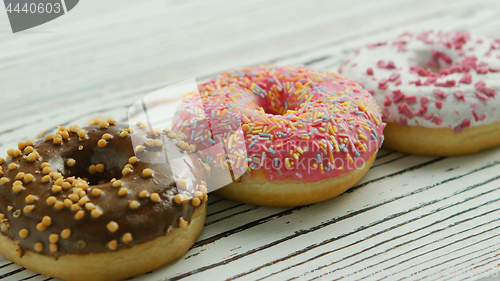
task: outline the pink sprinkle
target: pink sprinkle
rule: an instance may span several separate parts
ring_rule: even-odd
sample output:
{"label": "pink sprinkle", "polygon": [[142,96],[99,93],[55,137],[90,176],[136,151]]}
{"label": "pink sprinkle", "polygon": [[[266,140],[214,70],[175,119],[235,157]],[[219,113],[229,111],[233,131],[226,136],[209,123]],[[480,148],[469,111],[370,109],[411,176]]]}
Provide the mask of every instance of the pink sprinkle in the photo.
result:
{"label": "pink sprinkle", "polygon": [[414,115],[414,113],[412,109],[411,109],[407,103],[403,103],[398,106],[398,112],[405,115],[406,116],[411,119]]}
{"label": "pink sprinkle", "polygon": [[402,84],[402,81],[401,80],[397,80],[395,83],[396,86],[398,86]]}
{"label": "pink sprinkle", "polygon": [[373,75],[373,73],[374,73],[372,68],[368,68],[367,70],[367,74],[369,75]]}
{"label": "pink sprinkle", "polygon": [[393,97],[393,101],[396,103],[403,99],[404,99],[405,95],[406,94],[402,93],[398,88],[398,90],[394,90],[393,92],[394,96]]}
{"label": "pink sprinkle", "polygon": [[405,98],[405,102],[409,104],[413,103],[417,103],[417,96],[413,95],[414,96],[406,96]]}
{"label": "pink sprinkle", "polygon": [[423,85],[422,84],[420,80],[416,80],[414,81],[410,81],[409,84],[415,84],[417,86]]}
{"label": "pink sprinkle", "polygon": [[483,121],[486,117],[487,114],[485,112],[480,118],[478,115],[475,109],[472,109],[472,113],[477,123],[477,121]]}
{"label": "pink sprinkle", "polygon": [[425,115],[424,119],[429,120],[433,118],[434,118],[434,114],[431,114],[426,116]]}
{"label": "pink sprinkle", "polygon": [[437,101],[436,99],[435,104],[438,109],[441,109],[443,104],[442,101],[438,100]]}
{"label": "pink sprinkle", "polygon": [[438,116],[434,116],[432,122],[436,124],[436,125],[440,125],[441,124],[443,119]]}
{"label": "pink sprinkle", "polygon": [[426,96],[421,96],[420,100],[421,104],[426,104],[429,100],[430,99]]}
{"label": "pink sprinkle", "polygon": [[434,89],[433,92],[435,96],[439,98],[444,99],[448,96],[447,95],[443,90],[438,89]]}
{"label": "pink sprinkle", "polygon": [[390,86],[387,84],[379,84],[378,88],[382,90],[384,90],[388,88]]}
{"label": "pink sprinkle", "polygon": [[393,103],[392,102],[388,96],[386,95],[385,94],[386,100],[384,102],[384,106],[388,107],[389,106]]}
{"label": "pink sprinkle", "polygon": [[496,89],[487,87],[485,82],[481,80],[474,84],[474,85],[477,91],[490,97],[493,97],[497,94]]}
{"label": "pink sprinkle", "polygon": [[396,68],[394,62],[392,61],[388,61],[386,65],[384,62],[385,61],[379,60],[377,63],[377,67],[381,68],[390,69],[394,69]]}
{"label": "pink sprinkle", "polygon": [[464,120],[454,128],[454,131],[457,133],[461,132],[464,129],[469,127],[471,123],[471,120],[470,119],[466,119]]}
{"label": "pink sprinkle", "polygon": [[462,83],[468,84],[472,83],[472,78],[471,74],[468,73],[464,73],[463,77],[461,78],[459,82]]}
{"label": "pink sprinkle", "polygon": [[500,71],[500,67],[490,67],[489,70],[491,72],[499,72]]}
{"label": "pink sprinkle", "polygon": [[399,121],[400,125],[407,127],[405,126],[408,126],[408,120],[403,118],[399,118],[401,119]]}
{"label": "pink sprinkle", "polygon": [[397,80],[400,76],[400,73],[394,72],[394,74],[393,72],[389,78],[389,81],[393,81]]}
{"label": "pink sprinkle", "polygon": [[469,119],[465,119],[462,123],[462,127],[465,128],[469,127],[471,124],[471,120]]}
{"label": "pink sprinkle", "polygon": [[486,95],[477,91],[476,90],[475,94],[478,98],[484,100],[484,101],[488,101],[489,99],[490,98]]}
{"label": "pink sprinkle", "polygon": [[424,84],[422,85],[429,85],[434,83],[437,79],[437,77],[430,77],[422,83]]}
{"label": "pink sprinkle", "polygon": [[461,100],[465,101],[465,97],[463,91],[459,90],[458,90],[454,92],[455,97],[459,100]]}
{"label": "pink sprinkle", "polygon": [[380,43],[373,44],[369,44],[368,43],[367,48],[372,49],[377,47],[380,46],[386,45],[388,42],[378,42]]}
{"label": "pink sprinkle", "polygon": [[446,87],[450,87],[454,86],[456,82],[453,80],[447,80],[446,82],[436,83],[434,84],[437,86]]}
{"label": "pink sprinkle", "polygon": [[488,70],[490,70],[486,67],[482,66],[481,67],[477,67],[476,70],[477,73],[480,74],[484,74],[488,73]]}
{"label": "pink sprinkle", "polygon": [[428,108],[426,104],[422,104],[422,107],[420,108],[419,109],[415,114],[417,116],[421,117],[427,112],[427,108]]}

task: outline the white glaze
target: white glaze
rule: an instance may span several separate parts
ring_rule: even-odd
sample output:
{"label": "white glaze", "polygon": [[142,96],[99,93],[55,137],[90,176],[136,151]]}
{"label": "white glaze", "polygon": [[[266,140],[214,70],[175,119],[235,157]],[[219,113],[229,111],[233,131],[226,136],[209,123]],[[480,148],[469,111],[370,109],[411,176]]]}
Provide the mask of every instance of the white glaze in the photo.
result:
{"label": "white glaze", "polygon": [[[362,84],[371,92],[382,109],[383,121],[411,126],[421,126],[435,128],[451,128],[458,132],[467,127],[470,119],[470,126],[477,126],[489,124],[500,120],[499,99],[498,93],[500,84],[500,40],[489,37],[471,35],[466,32],[426,32],[418,34],[412,34],[406,33],[395,39],[378,46],[372,45],[358,51],[338,68],[340,73]],[[451,87],[445,87],[433,84],[417,86],[409,82],[419,80],[423,83],[429,77],[423,77],[411,70],[411,67],[420,66],[427,69],[429,61],[436,51],[445,53],[452,61],[449,65],[443,59],[439,59],[441,71],[453,65],[465,65],[461,63],[466,57],[475,56],[477,65],[484,63],[488,66],[468,70],[473,82],[469,84],[459,82],[465,74],[457,72],[440,76],[435,83],[444,83],[449,80],[453,80],[456,84]],[[492,89],[488,101],[478,97],[475,84],[480,81],[484,81],[486,86]],[[395,81],[388,81],[386,90],[379,88],[379,82],[389,78],[393,75],[401,74]],[[407,97],[416,96],[417,102],[412,103],[411,98],[398,100],[394,90],[400,90]],[[426,113],[412,116],[411,112],[402,110],[406,105],[414,112],[423,111],[422,98],[427,107]],[[380,61],[386,62],[393,61],[396,68],[392,69],[381,68],[376,64]],[[465,94],[463,100],[455,95],[455,91],[461,91]],[[487,73],[481,74],[476,71],[481,68],[488,69]],[[435,90],[444,92],[446,97],[434,94]],[[373,71],[373,75],[367,74],[370,67]],[[464,44],[460,46],[460,40],[465,40]],[[442,109],[438,108],[442,101]],[[393,102],[395,95],[397,102]],[[426,96],[429,100],[425,103]]]}

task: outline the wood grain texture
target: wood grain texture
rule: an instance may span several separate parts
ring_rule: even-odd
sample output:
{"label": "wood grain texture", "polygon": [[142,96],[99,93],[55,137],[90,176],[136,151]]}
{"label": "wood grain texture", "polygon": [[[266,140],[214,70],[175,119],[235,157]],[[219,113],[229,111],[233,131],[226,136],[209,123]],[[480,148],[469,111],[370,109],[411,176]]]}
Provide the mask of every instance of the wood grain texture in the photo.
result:
{"label": "wood grain texture", "polygon": [[[342,60],[355,49],[407,31],[435,29],[455,30],[466,29],[476,33],[500,36],[500,1],[407,0],[293,1],[154,0],[150,1],[112,0],[108,1],[86,0],[65,16],[29,31],[12,35],[5,15],[0,15],[0,151],[5,151],[22,139],[31,138],[58,125],[83,124],[95,117],[112,117],[125,122],[129,106],[145,95],[170,84],[192,78],[203,81],[218,73],[241,66],[260,64],[302,64],[319,69],[335,71]],[[384,150],[380,152],[372,168],[362,180],[340,197],[315,205],[291,208],[269,208],[240,204],[214,195],[210,196],[208,214],[204,231],[192,249],[181,259],[170,265],[133,280],[336,280],[343,277],[347,280],[474,280],[464,270],[490,270],[500,265],[500,148],[473,155],[450,158],[422,157]],[[51,279],[19,267],[0,256],[0,280],[47,280]],[[172,112],[181,97],[171,96]]]}

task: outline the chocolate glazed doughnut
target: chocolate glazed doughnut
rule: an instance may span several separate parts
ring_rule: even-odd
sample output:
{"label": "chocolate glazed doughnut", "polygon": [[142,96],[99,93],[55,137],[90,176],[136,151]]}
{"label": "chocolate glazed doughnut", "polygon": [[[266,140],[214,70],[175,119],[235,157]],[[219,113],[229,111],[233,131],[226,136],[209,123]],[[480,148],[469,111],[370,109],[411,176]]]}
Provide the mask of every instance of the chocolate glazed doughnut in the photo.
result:
{"label": "chocolate glazed doughnut", "polygon": [[[67,280],[115,280],[127,278],[150,271],[182,256],[193,244],[203,228],[206,211],[206,169],[195,155],[189,153],[189,146],[167,130],[149,130],[145,124],[131,127],[115,124],[115,120],[96,121],[88,127],[81,129],[77,126],[59,127],[57,134],[49,134],[42,140],[20,142],[17,149],[10,149],[6,160],[0,158],[0,253],[17,264],[46,275]],[[171,170],[182,170],[181,176]],[[133,147],[133,143],[144,144]],[[169,159],[165,159],[165,149]],[[175,162],[176,167],[169,166]]]}

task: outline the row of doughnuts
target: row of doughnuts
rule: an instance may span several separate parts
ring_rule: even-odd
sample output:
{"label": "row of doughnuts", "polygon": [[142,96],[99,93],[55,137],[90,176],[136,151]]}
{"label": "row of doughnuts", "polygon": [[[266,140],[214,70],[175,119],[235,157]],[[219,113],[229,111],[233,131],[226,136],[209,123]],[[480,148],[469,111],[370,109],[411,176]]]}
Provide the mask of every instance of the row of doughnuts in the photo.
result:
{"label": "row of doughnuts", "polygon": [[370,45],[356,52],[339,67],[340,74],[297,66],[258,66],[226,72],[198,86],[199,91],[186,94],[175,115],[172,129],[153,129],[146,124],[122,125],[113,120],[96,120],[87,127],[58,127],[57,131],[38,140],[20,142],[17,148],[8,150],[6,159],[0,158],[0,253],[18,264],[47,275],[69,280],[120,280],[155,269],[180,257],[191,247],[203,228],[206,211],[207,192],[214,191],[227,198],[247,203],[268,206],[298,206],[323,201],[339,195],[356,183],[370,168],[381,146],[412,153],[431,155],[456,155],[474,152],[500,144],[499,115],[497,111],[500,68],[500,40],[489,37],[475,37],[466,32],[425,32],[417,34],[405,33],[395,39]]}

